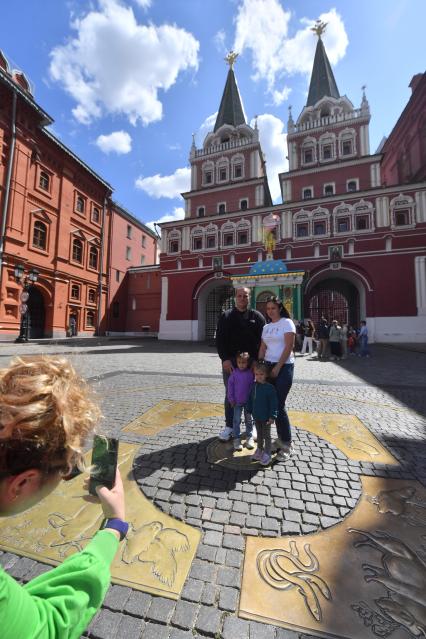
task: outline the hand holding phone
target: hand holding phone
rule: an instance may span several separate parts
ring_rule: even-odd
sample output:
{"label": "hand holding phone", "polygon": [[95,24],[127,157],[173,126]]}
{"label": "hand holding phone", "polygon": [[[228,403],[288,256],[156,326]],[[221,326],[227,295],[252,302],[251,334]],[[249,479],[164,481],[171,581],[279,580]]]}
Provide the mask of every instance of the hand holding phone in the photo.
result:
{"label": "hand holding phone", "polygon": [[111,490],[114,486],[117,472],[118,450],[118,439],[102,437],[95,435],[93,442],[92,460],[91,462],[92,468],[89,483],[89,493],[98,497],[96,487],[104,486]]}
{"label": "hand holding phone", "polygon": [[125,520],[125,508],[124,489],[119,469],[117,468],[114,487],[110,490],[104,486],[97,487],[97,494],[101,502],[101,503],[105,519],[114,518]]}

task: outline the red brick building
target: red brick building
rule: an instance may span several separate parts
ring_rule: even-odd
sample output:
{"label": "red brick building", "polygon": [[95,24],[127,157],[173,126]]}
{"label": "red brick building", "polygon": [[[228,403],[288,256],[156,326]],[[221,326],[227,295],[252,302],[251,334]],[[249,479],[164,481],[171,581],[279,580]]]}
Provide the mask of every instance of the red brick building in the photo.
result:
{"label": "red brick building", "polygon": [[[370,108],[364,92],[359,109],[339,93],[319,31],[307,103],[295,123],[290,111],[288,123],[288,143],[289,171],[280,175],[283,203],[272,206],[257,129],[247,124],[231,64],[214,130],[205,139],[202,148],[190,147],[191,191],[183,194],[186,205],[186,215],[183,221],[162,224],[160,265],[162,282],[162,298],[159,338],[201,340],[213,336],[219,312],[232,303],[232,278],[247,273],[252,262],[266,259],[263,237],[264,219],[272,214],[277,216],[274,257],[285,261],[288,270],[305,271],[302,315],[317,320],[320,314],[356,325],[363,319],[367,320],[372,341],[426,341],[426,193],[425,172],[425,76],[415,76],[412,98],[381,152],[370,154],[369,141]],[[410,158],[410,171],[396,177],[394,167],[400,164],[401,147]],[[267,290],[263,290],[251,301],[260,308]],[[285,294],[271,281],[270,292]]]}
{"label": "red brick building", "polygon": [[[29,82],[22,72],[11,71],[4,55],[0,53],[0,334],[3,338],[14,339],[19,333],[22,309],[28,308],[24,318],[29,318],[29,338],[63,337],[74,322],[78,334],[91,335],[108,331],[108,323],[116,324],[112,309],[118,294],[114,272],[119,271],[122,280],[127,267],[141,264],[142,255],[147,262],[154,261],[156,254],[156,235],[111,200],[112,187],[52,134],[47,127],[54,121],[34,100]],[[37,283],[29,284],[25,304],[21,298],[26,275],[36,270]],[[15,279],[15,269],[18,265],[24,268],[24,277],[20,282]],[[122,309],[120,329],[124,330],[126,313]],[[129,232],[133,237],[129,254]]]}

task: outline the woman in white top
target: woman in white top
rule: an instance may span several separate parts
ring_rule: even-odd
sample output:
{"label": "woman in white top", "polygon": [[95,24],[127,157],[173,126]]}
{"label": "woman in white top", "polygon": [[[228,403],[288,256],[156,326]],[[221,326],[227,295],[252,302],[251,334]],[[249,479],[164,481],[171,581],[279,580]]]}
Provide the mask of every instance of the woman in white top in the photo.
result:
{"label": "woman in white top", "polygon": [[275,386],[278,397],[278,415],[276,421],[279,451],[276,459],[283,460],[288,459],[293,451],[291,440],[291,428],[285,405],[286,399],[292,385],[294,369],[294,356],[293,352],[296,332],[295,326],[287,310],[279,299],[274,296],[267,299],[266,311],[268,323],[263,327],[261,345],[259,349],[258,358],[266,361],[271,367],[270,380]]}

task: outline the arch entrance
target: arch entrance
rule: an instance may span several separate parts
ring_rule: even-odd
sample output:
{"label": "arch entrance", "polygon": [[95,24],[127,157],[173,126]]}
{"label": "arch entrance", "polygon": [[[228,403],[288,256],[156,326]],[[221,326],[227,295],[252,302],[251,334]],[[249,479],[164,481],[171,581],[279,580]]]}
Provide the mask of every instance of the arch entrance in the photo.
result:
{"label": "arch entrance", "polygon": [[336,319],[341,323],[346,323],[353,326],[358,326],[360,319],[360,302],[358,289],[354,284],[344,279],[338,278],[329,278],[321,281],[310,289],[305,300],[305,317],[309,317],[316,325],[323,314],[329,321]]}
{"label": "arch entrance", "polygon": [[27,303],[28,308],[29,334],[29,339],[36,339],[44,337],[45,315],[45,305],[43,296],[40,290],[35,286],[33,285],[28,288],[29,297]]}
{"label": "arch entrance", "polygon": [[205,332],[204,339],[209,340],[213,340],[215,337],[217,323],[221,313],[233,307],[234,301],[234,289],[230,283],[217,286],[208,293],[205,305]]}

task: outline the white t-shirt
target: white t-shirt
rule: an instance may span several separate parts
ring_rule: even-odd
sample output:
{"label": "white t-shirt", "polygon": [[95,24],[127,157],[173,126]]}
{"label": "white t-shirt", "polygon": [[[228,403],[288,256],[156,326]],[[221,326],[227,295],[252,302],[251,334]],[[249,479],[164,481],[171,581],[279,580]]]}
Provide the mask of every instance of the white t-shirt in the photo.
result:
{"label": "white t-shirt", "polygon": [[[282,318],[277,322],[272,322],[263,326],[262,339],[267,347],[264,360],[277,363],[284,349],[284,337],[285,333],[296,333],[295,323],[290,319],[286,318]],[[292,350],[285,364],[294,363],[294,355]]]}

